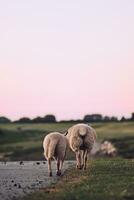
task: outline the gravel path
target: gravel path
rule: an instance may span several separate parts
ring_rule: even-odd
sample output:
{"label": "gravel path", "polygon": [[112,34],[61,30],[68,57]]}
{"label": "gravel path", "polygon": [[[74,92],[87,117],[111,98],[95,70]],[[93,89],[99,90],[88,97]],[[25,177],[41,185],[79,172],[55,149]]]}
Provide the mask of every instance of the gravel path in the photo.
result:
{"label": "gravel path", "polygon": [[[26,161],[22,162],[9,162],[3,163],[5,162],[0,162],[0,200],[5,200],[18,199],[23,196],[40,188],[48,187],[51,183],[55,183],[58,179],[55,174],[56,172],[56,167],[55,162],[52,163],[53,167],[53,177],[48,177],[47,168],[47,163],[42,161]],[[74,161],[65,161],[64,166],[64,171],[68,168],[72,166],[74,163]]]}

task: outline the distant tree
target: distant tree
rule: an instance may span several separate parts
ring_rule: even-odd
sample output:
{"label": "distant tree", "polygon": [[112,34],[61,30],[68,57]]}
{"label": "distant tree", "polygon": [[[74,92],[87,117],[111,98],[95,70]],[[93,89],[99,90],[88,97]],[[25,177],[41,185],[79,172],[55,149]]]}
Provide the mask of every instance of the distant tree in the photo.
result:
{"label": "distant tree", "polygon": [[133,121],[134,121],[134,113],[132,113],[130,120]]}
{"label": "distant tree", "polygon": [[32,120],[33,123],[52,123],[56,122],[56,119],[54,115],[47,115],[43,117],[37,117]]}
{"label": "distant tree", "polygon": [[20,119],[13,122],[17,123],[31,123],[31,119],[26,117],[22,117],[24,118],[20,118]]}
{"label": "distant tree", "polygon": [[79,119],[74,120],[72,119],[68,120],[62,120],[58,122],[61,123],[83,123],[83,120]]}
{"label": "distant tree", "polygon": [[109,122],[111,120],[109,116],[105,116],[103,119],[104,122]]}
{"label": "distant tree", "polygon": [[83,119],[84,122],[91,122],[92,120],[92,119],[91,115],[85,115]]}
{"label": "distant tree", "polygon": [[123,116],[120,121],[123,122],[127,121],[127,119]]}
{"label": "distant tree", "polygon": [[1,116],[0,119],[0,123],[10,123],[11,121],[11,120],[3,116]]}
{"label": "distant tree", "polygon": [[34,123],[43,123],[44,122],[43,119],[44,118],[38,117],[35,118],[31,121]]}
{"label": "distant tree", "polygon": [[101,114],[94,114],[90,115],[85,115],[83,121],[88,122],[99,122],[103,120],[103,118]]}
{"label": "distant tree", "polygon": [[111,119],[111,121],[116,122],[118,121],[118,118],[114,116],[112,116]]}
{"label": "distant tree", "polygon": [[57,122],[56,121],[56,117],[53,115],[46,115],[44,118],[44,122],[51,123]]}

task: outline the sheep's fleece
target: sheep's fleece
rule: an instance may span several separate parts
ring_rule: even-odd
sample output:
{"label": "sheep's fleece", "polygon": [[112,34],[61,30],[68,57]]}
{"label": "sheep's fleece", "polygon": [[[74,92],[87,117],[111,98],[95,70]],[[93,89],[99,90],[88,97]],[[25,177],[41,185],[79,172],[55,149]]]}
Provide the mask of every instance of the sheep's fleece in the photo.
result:
{"label": "sheep's fleece", "polygon": [[72,150],[72,151],[77,152],[77,151],[87,149],[89,153],[90,152],[96,139],[96,133],[94,129],[90,126],[86,124],[79,124],[75,125],[68,129],[68,133],[67,131],[66,136],[68,138],[70,147]]}

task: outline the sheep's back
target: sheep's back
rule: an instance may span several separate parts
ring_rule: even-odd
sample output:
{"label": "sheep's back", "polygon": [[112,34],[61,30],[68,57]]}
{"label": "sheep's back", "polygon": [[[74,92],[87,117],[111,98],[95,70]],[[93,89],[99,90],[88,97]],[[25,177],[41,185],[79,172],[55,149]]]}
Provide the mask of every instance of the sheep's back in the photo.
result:
{"label": "sheep's back", "polygon": [[63,157],[63,156],[65,153],[65,151],[67,147],[67,141],[66,137],[61,134],[57,132],[54,132],[49,134],[44,138],[43,145],[45,157],[48,159],[49,158],[55,157],[55,158],[59,157]]}

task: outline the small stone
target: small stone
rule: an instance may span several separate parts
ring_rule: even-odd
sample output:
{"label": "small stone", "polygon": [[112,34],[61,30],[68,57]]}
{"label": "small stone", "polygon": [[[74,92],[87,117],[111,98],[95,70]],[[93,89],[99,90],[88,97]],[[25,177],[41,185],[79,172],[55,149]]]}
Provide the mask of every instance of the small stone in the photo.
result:
{"label": "small stone", "polygon": [[39,184],[42,184],[43,181],[39,181]]}

